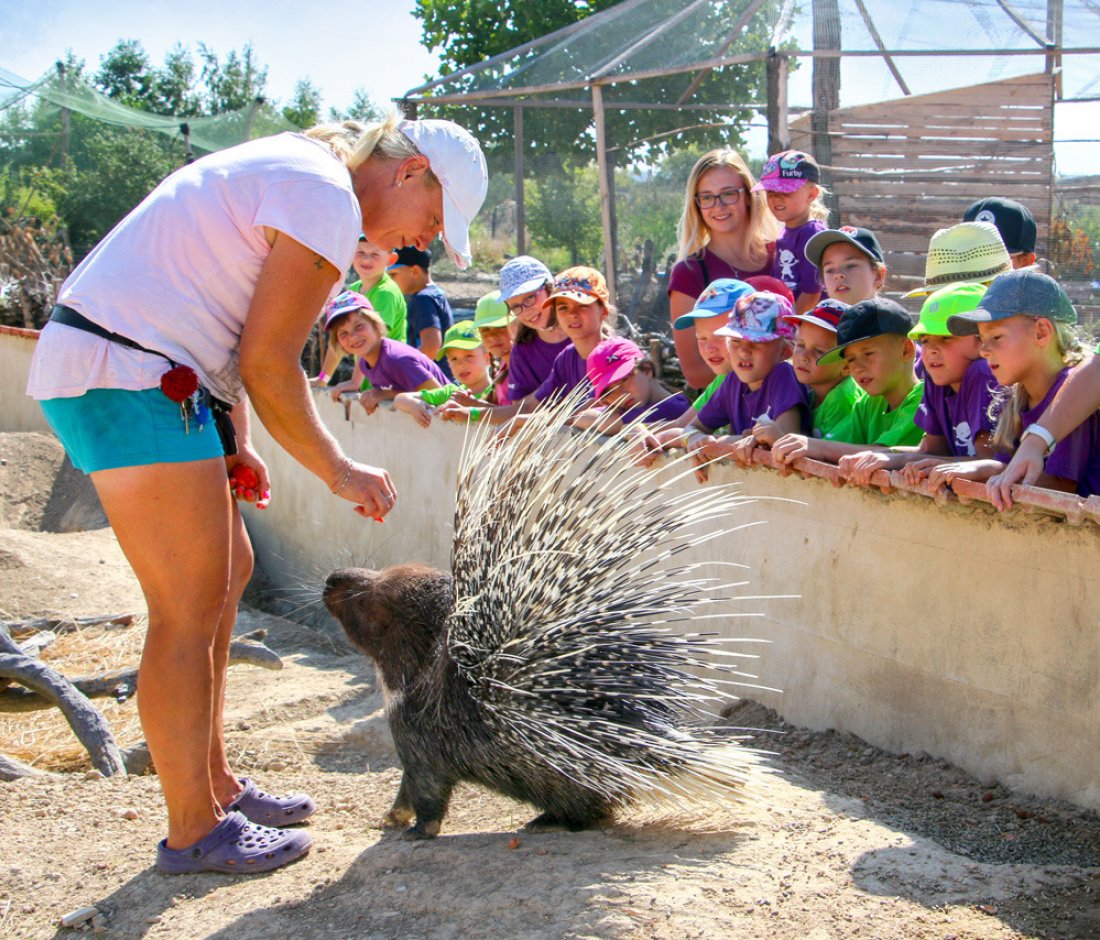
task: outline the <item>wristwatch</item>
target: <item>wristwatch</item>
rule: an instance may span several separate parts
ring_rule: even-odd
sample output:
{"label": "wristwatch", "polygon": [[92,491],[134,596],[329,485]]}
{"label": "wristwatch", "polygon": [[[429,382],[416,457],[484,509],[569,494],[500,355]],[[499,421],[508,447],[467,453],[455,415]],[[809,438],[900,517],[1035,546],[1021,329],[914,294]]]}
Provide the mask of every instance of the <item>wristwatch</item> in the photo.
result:
{"label": "wristwatch", "polygon": [[1030,434],[1038,437],[1045,442],[1046,446],[1044,453],[1044,457],[1049,455],[1054,449],[1057,442],[1054,436],[1048,429],[1037,423],[1032,423],[1025,429],[1021,435],[1021,443],[1023,438]]}

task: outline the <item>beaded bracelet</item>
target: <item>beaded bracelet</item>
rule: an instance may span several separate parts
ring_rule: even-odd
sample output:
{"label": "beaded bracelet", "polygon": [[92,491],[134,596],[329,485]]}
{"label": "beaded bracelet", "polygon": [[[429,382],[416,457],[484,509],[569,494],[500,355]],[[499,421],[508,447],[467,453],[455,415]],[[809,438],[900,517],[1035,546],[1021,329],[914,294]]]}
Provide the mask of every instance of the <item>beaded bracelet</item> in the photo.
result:
{"label": "beaded bracelet", "polygon": [[342,492],[349,482],[353,467],[353,463],[349,458],[345,458],[345,466],[343,476],[338,485],[329,486],[333,495],[338,495]]}

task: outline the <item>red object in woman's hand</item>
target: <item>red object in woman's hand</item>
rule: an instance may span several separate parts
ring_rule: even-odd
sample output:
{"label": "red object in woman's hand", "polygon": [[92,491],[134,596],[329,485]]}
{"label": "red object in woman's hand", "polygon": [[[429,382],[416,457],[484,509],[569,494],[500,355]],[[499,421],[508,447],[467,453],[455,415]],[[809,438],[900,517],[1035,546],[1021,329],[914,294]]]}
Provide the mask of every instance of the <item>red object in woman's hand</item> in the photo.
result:
{"label": "red object in woman's hand", "polygon": [[230,472],[230,479],[235,487],[242,487],[251,490],[256,490],[259,485],[259,476],[253,468],[245,464],[236,464]]}
{"label": "red object in woman's hand", "polygon": [[178,365],[169,370],[162,375],[160,381],[160,387],[163,394],[172,401],[176,403],[181,403],[185,401],[195,393],[199,386],[198,376],[190,367],[183,365]]}

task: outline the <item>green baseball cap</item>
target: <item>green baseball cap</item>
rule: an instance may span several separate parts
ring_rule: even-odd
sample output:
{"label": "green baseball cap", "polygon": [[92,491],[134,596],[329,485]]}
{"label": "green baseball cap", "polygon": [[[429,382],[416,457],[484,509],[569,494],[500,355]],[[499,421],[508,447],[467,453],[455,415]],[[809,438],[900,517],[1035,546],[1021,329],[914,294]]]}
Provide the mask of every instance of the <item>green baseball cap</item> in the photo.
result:
{"label": "green baseball cap", "polygon": [[950,285],[940,288],[929,295],[923,304],[918,321],[909,333],[909,338],[916,340],[922,335],[943,336],[953,335],[947,326],[947,318],[977,309],[987,289],[987,285],[974,283]]}
{"label": "green baseball cap", "polygon": [[477,303],[473,323],[476,328],[498,328],[508,326],[515,318],[500,298],[500,291],[496,290],[488,293],[479,299]]}
{"label": "green baseball cap", "polygon": [[474,349],[482,346],[481,338],[473,321],[469,320],[463,320],[454,324],[446,331],[443,342],[436,356],[436,360],[443,360],[448,349]]}

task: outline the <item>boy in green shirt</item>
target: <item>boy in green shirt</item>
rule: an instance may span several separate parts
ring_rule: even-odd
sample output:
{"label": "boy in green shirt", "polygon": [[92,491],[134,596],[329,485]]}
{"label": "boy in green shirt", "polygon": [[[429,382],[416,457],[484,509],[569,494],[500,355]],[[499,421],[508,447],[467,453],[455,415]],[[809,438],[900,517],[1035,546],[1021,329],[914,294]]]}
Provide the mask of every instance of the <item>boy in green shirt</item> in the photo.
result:
{"label": "boy in green shirt", "polygon": [[870,450],[886,450],[894,446],[916,445],[924,434],[914,420],[923,392],[923,383],[917,380],[914,372],[915,346],[908,336],[913,324],[905,309],[890,299],[874,297],[854,305],[843,313],[837,327],[837,345],[818,360],[819,367],[842,361],[846,364],[854,382],[866,395],[853,406],[844,441],[809,438],[803,435],[786,435],[775,442],[771,452],[779,462],[789,464],[800,456],[836,463],[843,455]]}
{"label": "boy in green shirt", "polygon": [[[446,357],[456,381],[443,387],[399,394],[394,399],[394,407],[412,415],[421,426],[429,427],[438,407],[448,402],[457,391],[462,390],[482,400],[491,400],[493,386],[490,371],[491,359],[484,347],[478,330],[472,321],[462,320],[447,329],[436,360]],[[483,412],[474,408],[469,414],[470,420],[478,420]],[[466,420],[468,414],[454,412],[452,420]],[[450,419],[444,411],[440,416],[445,420]]]}

